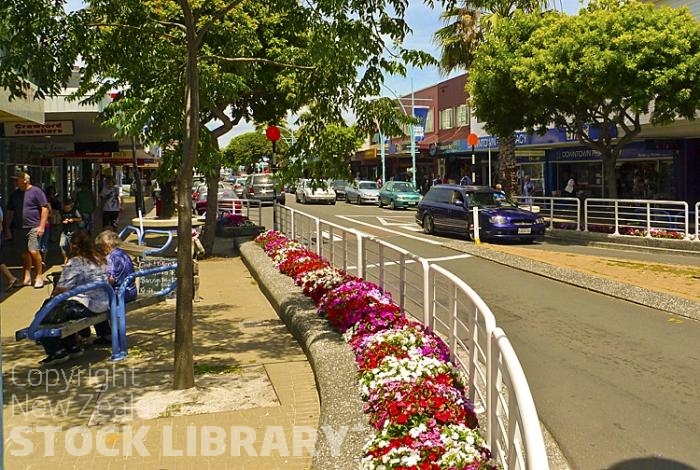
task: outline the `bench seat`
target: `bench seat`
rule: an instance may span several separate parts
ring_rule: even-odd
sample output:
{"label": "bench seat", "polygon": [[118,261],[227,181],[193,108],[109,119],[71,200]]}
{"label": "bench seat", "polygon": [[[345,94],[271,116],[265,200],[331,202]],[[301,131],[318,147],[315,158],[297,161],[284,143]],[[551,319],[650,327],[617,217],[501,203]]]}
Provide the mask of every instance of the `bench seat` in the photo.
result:
{"label": "bench seat", "polygon": [[88,327],[109,319],[110,314],[108,311],[91,316],[61,323],[41,324],[31,337],[29,335],[29,327],[18,330],[15,334],[15,339],[18,341],[24,339],[37,340],[50,337],[60,338],[64,338],[76,333]]}

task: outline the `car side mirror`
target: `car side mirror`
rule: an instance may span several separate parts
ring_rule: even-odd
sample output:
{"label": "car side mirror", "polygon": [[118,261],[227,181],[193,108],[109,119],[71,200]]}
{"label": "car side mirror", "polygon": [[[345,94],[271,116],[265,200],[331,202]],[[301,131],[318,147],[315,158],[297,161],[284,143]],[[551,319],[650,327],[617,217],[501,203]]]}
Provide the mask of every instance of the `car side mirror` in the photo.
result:
{"label": "car side mirror", "polygon": [[464,201],[460,200],[456,200],[455,202],[454,200],[454,204],[457,206],[465,207],[464,206]]}

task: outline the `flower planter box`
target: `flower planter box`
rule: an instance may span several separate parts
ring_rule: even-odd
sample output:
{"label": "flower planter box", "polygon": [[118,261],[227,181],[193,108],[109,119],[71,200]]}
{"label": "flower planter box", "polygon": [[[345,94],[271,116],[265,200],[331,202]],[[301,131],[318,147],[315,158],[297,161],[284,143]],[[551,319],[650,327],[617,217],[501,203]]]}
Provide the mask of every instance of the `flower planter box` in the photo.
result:
{"label": "flower planter box", "polygon": [[231,227],[221,226],[217,225],[216,232],[216,236],[227,238],[243,238],[252,239],[261,233],[265,232],[265,227],[261,226],[247,226]]}

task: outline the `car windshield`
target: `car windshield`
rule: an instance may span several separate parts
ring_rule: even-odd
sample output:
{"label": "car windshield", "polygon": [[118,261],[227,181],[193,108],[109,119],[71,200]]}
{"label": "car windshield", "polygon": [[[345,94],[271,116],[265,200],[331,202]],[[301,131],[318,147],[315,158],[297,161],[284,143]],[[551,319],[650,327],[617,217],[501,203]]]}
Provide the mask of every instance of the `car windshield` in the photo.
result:
{"label": "car windshield", "polygon": [[508,198],[504,197],[502,193],[492,192],[475,192],[469,194],[471,201],[471,205],[475,205],[479,207],[516,207],[516,204]]}
{"label": "car windshield", "polygon": [[358,186],[360,190],[361,189],[378,189],[378,187],[376,183],[374,182],[360,182]]}
{"label": "car windshield", "polygon": [[394,188],[396,191],[407,192],[411,192],[416,191],[410,183],[400,182],[394,184]]}
{"label": "car windshield", "polygon": [[332,187],[335,188],[342,188],[346,186],[347,186],[347,181],[343,180],[334,180],[331,184]]}

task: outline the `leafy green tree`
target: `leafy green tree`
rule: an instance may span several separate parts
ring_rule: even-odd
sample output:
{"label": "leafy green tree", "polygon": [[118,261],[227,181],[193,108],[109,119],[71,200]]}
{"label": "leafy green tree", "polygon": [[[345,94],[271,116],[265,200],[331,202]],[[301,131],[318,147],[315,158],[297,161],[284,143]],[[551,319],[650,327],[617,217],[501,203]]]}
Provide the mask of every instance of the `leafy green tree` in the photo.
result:
{"label": "leafy green tree", "polygon": [[242,134],[231,139],[227,147],[223,150],[224,160],[229,167],[234,167],[243,166],[247,168],[252,167],[261,160],[263,156],[270,156],[272,153],[272,143],[266,137],[263,132],[255,131]]}
{"label": "leafy green tree", "polygon": [[[194,383],[192,364],[192,303],[191,220],[192,204],[190,193],[193,171],[206,145],[214,145],[215,138],[242,120],[264,123],[278,122],[288,111],[297,112],[304,107],[309,109],[296,144],[297,155],[313,155],[317,160],[305,170],[319,177],[330,177],[329,171],[344,167],[339,163],[349,147],[344,144],[347,139],[326,140],[325,128],[342,123],[342,113],[364,97],[378,94],[384,73],[405,73],[405,62],[420,65],[432,61],[428,54],[403,49],[399,46],[409,29],[403,19],[405,0],[391,0],[387,2],[321,0],[310,4],[289,0],[282,0],[269,4],[249,1],[127,0],[90,0],[84,13],[86,29],[83,54],[86,63],[82,93],[93,89],[95,99],[111,88],[120,88],[135,107],[122,110],[121,121],[133,121],[134,127],[148,123],[147,138],[169,149],[166,156],[175,160],[166,164],[177,176],[177,199],[178,221],[178,280],[175,346],[175,388],[190,388]],[[388,47],[396,53],[388,58],[383,55]],[[342,144],[343,148],[329,149],[331,144]]]}
{"label": "leafy green tree", "polygon": [[[467,84],[469,88],[470,73],[478,48],[488,41],[488,31],[510,18],[517,12],[535,13],[546,7],[548,2],[544,0],[450,0],[443,2],[446,6],[441,16],[444,26],[435,33],[434,39],[441,49],[441,56],[439,60],[439,67],[445,74],[456,70],[466,70],[469,75]],[[519,128],[501,129],[497,132],[494,127],[486,129],[499,137],[499,156],[498,179],[507,193],[512,194],[517,193],[517,184],[515,158],[515,131]],[[480,117],[477,110],[476,115]]]}
{"label": "leafy green tree", "polygon": [[[630,1],[604,0],[592,2],[575,17],[550,12],[538,19],[517,15],[511,24],[502,24],[492,32],[491,47],[478,50],[475,62],[479,66],[472,71],[473,83],[472,91],[480,117],[485,116],[489,124],[498,127],[517,125],[518,120],[528,129],[541,131],[552,126],[564,128],[582,144],[599,151],[603,159],[606,196],[617,197],[616,162],[623,147],[641,132],[642,119],[646,114],[653,125],[664,125],[680,118],[692,120],[700,106],[700,26],[686,8],[656,7],[652,4]],[[494,90],[494,83],[499,83],[499,90]]]}

